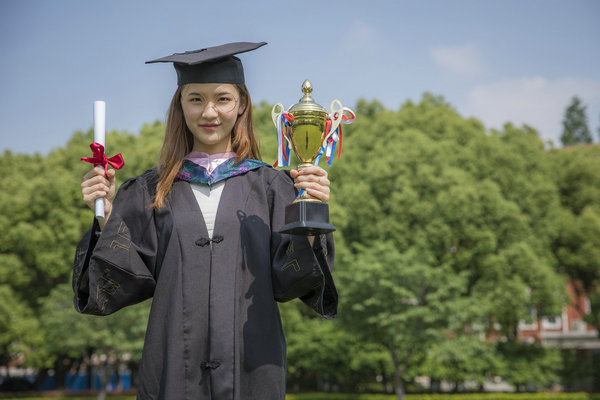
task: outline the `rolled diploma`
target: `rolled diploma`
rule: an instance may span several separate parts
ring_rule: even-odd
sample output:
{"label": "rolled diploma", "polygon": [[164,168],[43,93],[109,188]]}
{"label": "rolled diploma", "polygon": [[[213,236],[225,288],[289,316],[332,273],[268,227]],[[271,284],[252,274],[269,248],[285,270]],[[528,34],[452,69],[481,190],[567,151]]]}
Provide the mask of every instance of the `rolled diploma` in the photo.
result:
{"label": "rolled diploma", "polygon": [[[105,101],[94,101],[94,142],[101,144],[103,146],[105,146]],[[104,198],[99,198],[95,200],[95,217],[98,219],[105,219],[104,208]]]}

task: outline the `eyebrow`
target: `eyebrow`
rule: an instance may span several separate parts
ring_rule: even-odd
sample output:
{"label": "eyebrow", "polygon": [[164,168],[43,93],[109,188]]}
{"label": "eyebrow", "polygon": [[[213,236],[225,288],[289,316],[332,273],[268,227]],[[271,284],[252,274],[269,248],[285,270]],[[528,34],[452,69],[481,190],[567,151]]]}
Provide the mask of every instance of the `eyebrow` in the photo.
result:
{"label": "eyebrow", "polygon": [[[226,95],[236,96],[233,93],[225,91],[214,94],[217,96]],[[205,96],[204,94],[197,92],[189,92],[191,93],[187,93],[186,96],[192,96],[190,95],[199,96]]]}

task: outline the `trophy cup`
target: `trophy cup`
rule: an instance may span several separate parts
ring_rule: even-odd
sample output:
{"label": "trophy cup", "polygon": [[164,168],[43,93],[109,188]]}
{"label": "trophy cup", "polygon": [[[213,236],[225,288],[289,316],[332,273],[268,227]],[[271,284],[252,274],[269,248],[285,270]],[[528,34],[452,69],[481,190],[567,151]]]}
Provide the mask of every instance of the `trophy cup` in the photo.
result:
{"label": "trophy cup", "polygon": [[[279,134],[279,147],[281,160],[281,149],[289,149],[290,144],[299,161],[298,170],[315,164],[325,149],[324,143],[335,133],[342,120],[344,109],[339,100],[334,100],[331,104],[331,114],[315,102],[310,95],[312,91],[312,84],[306,79],[302,86],[303,97],[286,112],[280,102],[272,108],[272,117]],[[305,192],[301,191],[293,203],[287,206],[285,210],[285,224],[279,232],[304,235],[313,235],[335,231],[335,227],[329,223],[329,212],[328,205],[316,199],[308,198]],[[282,157],[287,158],[283,163],[278,159],[280,167],[290,162],[285,150]]]}

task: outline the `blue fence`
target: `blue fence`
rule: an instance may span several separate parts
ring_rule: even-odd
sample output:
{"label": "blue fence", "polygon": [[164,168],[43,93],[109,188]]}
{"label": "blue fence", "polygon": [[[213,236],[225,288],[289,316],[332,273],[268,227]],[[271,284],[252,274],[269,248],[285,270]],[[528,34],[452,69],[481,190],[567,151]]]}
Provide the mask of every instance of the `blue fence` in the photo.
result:
{"label": "blue fence", "polygon": [[[102,389],[101,378],[99,374],[92,374],[92,387],[88,388],[88,378],[86,374],[67,374],[65,381],[65,385],[68,390],[86,390],[90,389],[94,390],[98,390]],[[131,388],[131,373],[121,373],[119,376],[121,387],[124,391]],[[113,374],[109,377],[108,390],[112,391],[117,389],[117,374]]]}
{"label": "blue fence", "polygon": [[[88,378],[87,374],[67,374],[65,380],[65,386],[67,390],[98,390],[102,389],[101,378],[99,374],[92,374],[92,387],[90,388],[88,384]],[[120,389],[127,390],[132,388],[132,378],[130,372],[119,373]],[[39,385],[38,390],[42,391],[55,390],[57,385],[54,376],[46,376],[45,380]],[[112,374],[109,378],[108,390],[113,391],[117,389],[117,374]],[[36,380],[36,376],[32,375],[23,377],[32,383]],[[0,384],[8,378],[0,378]]]}

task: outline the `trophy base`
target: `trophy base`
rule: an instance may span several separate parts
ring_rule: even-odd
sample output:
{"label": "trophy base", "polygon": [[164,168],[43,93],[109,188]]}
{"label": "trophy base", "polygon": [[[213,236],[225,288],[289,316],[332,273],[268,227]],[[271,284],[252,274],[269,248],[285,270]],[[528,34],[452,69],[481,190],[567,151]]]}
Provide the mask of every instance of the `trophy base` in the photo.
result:
{"label": "trophy base", "polygon": [[319,202],[299,201],[286,206],[285,212],[285,225],[280,229],[279,233],[285,233],[309,236],[331,232],[337,229],[329,223],[329,217],[328,204]]}

